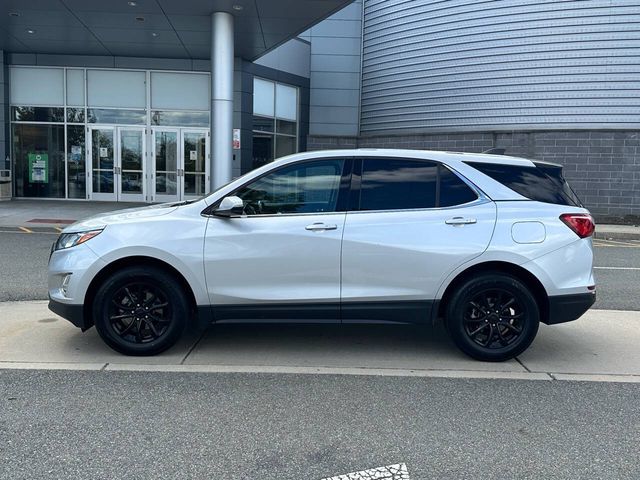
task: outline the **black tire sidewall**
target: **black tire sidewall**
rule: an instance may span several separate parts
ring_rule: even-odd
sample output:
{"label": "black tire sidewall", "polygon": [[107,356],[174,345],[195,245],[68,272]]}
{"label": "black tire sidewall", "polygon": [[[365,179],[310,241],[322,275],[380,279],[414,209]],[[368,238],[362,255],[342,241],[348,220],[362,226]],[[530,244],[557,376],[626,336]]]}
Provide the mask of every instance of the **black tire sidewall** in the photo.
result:
{"label": "black tire sidewall", "polygon": [[[180,285],[167,273],[163,270],[151,267],[127,267],[116,272],[106,279],[98,290],[93,303],[93,317],[97,332],[106,344],[118,352],[126,355],[139,356],[154,355],[166,350],[175,344],[181,336],[187,323],[189,309],[185,294]],[[161,337],[149,343],[137,344],[126,341],[116,334],[109,320],[109,304],[113,296],[122,285],[136,280],[141,280],[149,283],[162,291],[171,303],[172,318],[167,330]]]}
{"label": "black tire sidewall", "polygon": [[[476,359],[486,361],[504,361],[515,357],[525,351],[534,340],[538,330],[540,318],[539,308],[534,296],[530,291],[521,281],[514,277],[503,273],[487,273],[467,280],[457,289],[447,306],[446,319],[447,330],[455,345],[466,354]],[[491,349],[483,347],[472,340],[466,332],[464,328],[463,316],[466,305],[476,294],[488,289],[504,289],[516,297],[525,310],[525,319],[521,336],[512,344],[499,349]]]}

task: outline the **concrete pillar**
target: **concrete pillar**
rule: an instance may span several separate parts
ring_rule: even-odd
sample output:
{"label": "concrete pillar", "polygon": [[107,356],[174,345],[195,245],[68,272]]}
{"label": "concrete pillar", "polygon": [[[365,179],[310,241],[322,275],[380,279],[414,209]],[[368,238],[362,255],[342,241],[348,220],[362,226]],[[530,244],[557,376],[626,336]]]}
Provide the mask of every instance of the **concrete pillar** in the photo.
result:
{"label": "concrete pillar", "polygon": [[211,16],[211,132],[210,150],[211,154],[211,189],[213,190],[229,182],[232,177],[232,145],[233,113],[233,78],[234,56],[234,19],[231,14],[224,12],[214,12]]}

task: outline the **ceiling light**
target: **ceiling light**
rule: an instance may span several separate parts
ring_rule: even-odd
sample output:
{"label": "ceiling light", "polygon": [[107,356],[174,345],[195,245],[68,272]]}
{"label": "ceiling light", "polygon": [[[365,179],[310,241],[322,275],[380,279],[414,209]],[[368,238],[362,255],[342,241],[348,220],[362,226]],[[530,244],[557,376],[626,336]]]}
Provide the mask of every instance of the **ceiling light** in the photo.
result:
{"label": "ceiling light", "polygon": [[154,37],[158,37],[159,34],[155,32],[152,32],[151,36],[152,35]]}
{"label": "ceiling light", "polygon": [[237,11],[239,11],[243,10],[244,7],[241,5],[236,4],[232,6],[233,9]]}
{"label": "ceiling light", "polygon": [[21,15],[20,13],[16,12],[9,12],[9,16],[12,17],[20,17]]}
{"label": "ceiling light", "polygon": [[145,18],[140,16],[139,17],[135,17],[135,20],[139,22],[144,22],[145,20]]}
{"label": "ceiling light", "polygon": [[31,34],[35,34],[35,30],[31,29],[27,29],[26,32],[26,33]]}
{"label": "ceiling light", "polygon": [[137,6],[137,2],[135,1],[129,1],[127,2],[129,6],[133,7]]}

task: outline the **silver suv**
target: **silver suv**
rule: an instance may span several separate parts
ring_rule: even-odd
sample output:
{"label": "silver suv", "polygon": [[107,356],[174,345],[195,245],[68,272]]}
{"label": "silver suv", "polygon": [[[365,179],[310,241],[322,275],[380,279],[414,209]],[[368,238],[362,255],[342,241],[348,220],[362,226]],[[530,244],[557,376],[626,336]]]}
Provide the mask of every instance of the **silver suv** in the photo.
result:
{"label": "silver suv", "polygon": [[288,156],[247,174],[200,200],[127,210],[95,217],[67,227],[54,245],[49,265],[50,308],[84,330],[94,325],[105,342],[119,352],[132,355],[153,355],[173,346],[191,321],[216,322],[428,323],[442,318],[455,344],[468,355],[481,360],[500,361],[519,355],[532,343],[540,322],[551,324],[577,319],[595,302],[591,217],[567,184],[558,165],[504,156],[401,150],[339,150],[304,153]]}

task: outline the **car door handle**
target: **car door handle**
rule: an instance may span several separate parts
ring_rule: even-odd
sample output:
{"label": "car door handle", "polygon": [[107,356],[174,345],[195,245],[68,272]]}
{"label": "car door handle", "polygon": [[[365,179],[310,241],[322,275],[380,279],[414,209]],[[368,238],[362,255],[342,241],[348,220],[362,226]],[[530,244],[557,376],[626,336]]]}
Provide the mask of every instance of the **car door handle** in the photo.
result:
{"label": "car door handle", "polygon": [[455,225],[453,226],[459,225],[474,224],[478,221],[474,218],[456,217],[452,217],[444,222],[448,225]]}
{"label": "car door handle", "polygon": [[317,223],[314,223],[305,227],[306,230],[313,231],[337,230],[337,225],[328,225],[324,223],[320,222]]}

